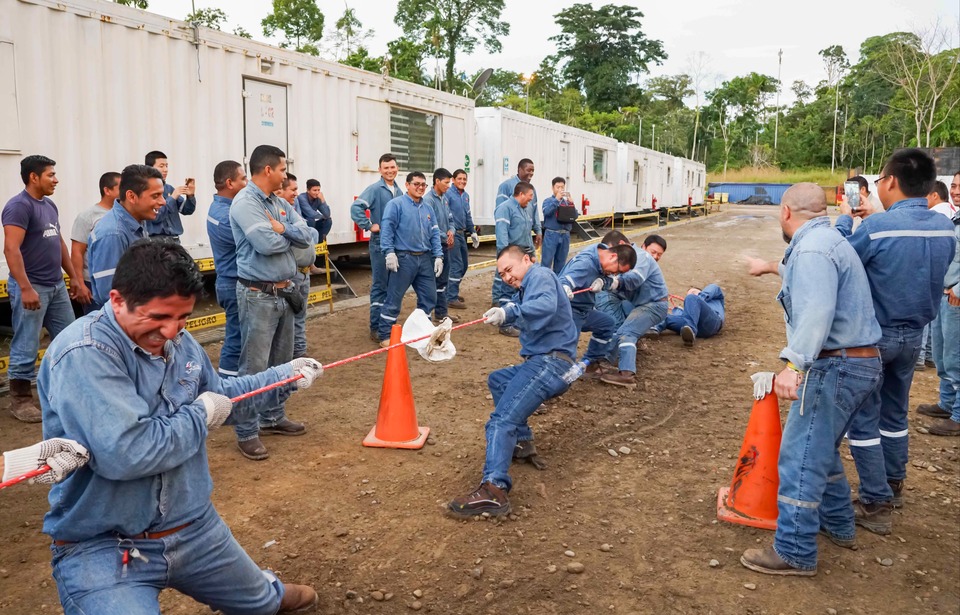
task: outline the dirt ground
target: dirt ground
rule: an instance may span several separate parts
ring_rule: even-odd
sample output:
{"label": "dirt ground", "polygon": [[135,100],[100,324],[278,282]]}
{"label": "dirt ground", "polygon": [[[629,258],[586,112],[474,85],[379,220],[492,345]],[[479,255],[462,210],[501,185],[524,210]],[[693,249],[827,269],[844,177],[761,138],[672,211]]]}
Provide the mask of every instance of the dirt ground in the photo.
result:
{"label": "dirt ground", "polygon": [[[887,538],[859,530],[859,551],[844,550],[821,539],[819,573],[814,579],[771,578],[745,570],[738,561],[743,549],[771,543],[773,533],[716,521],[716,493],[729,482],[751,408],[751,372],[779,369],[777,354],[785,338],[776,277],[754,278],[745,275],[744,254],[778,259],[784,249],[774,208],[734,207],[727,212],[661,230],[670,245],[661,263],[672,292],[681,294],[688,286],[718,282],[726,293],[728,318],[722,334],[686,350],[674,334],[648,341],[640,356],[640,385],[635,392],[582,381],[531,421],[548,468],[540,473],[530,465],[514,466],[513,517],[503,521],[456,521],[443,515],[443,503],[477,485],[483,460],[485,421],[492,409],[484,382],[488,372],[518,360],[518,342],[480,325],[457,333],[458,355],[452,363],[430,364],[408,354],[419,421],[431,428],[431,444],[416,452],[362,448],[360,442],[375,421],[384,363],[382,356],[329,371],[314,387],[289,401],[288,415],[310,425],[304,437],[265,439],[272,457],[258,464],[241,458],[229,429],[218,430],[209,440],[215,504],[243,546],[259,564],[277,571],[285,581],[313,584],[322,596],[322,613],[405,613],[413,609],[434,613],[714,613],[789,614],[960,613],[960,441],[912,432],[905,507],[895,514],[894,533]],[[57,613],[61,610],[49,569],[48,538],[40,533],[46,488],[23,485],[0,493],[0,614]],[[367,337],[367,307],[343,311],[307,323],[311,353],[324,363],[373,348]],[[18,424],[5,411],[0,416],[0,449],[11,449],[37,440],[41,428]],[[466,317],[478,317],[489,303],[490,273],[465,280]],[[168,591],[162,595],[163,613],[180,615],[210,613],[192,600]],[[937,377],[931,369],[916,374],[911,405],[935,401]],[[567,573],[568,562],[583,563],[583,574]],[[607,450],[627,446],[632,452],[614,457]],[[857,475],[845,449],[851,483]],[[911,411],[911,427],[923,424]]]}

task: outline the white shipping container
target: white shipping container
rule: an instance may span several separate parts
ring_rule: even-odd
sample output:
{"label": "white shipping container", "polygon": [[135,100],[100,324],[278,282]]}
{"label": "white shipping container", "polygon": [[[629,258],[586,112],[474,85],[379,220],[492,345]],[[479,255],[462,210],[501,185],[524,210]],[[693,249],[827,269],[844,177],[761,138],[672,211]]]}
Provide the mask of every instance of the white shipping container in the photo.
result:
{"label": "white shipping container", "polygon": [[670,196],[673,180],[673,166],[675,157],[630,143],[619,143],[619,159],[618,188],[620,197],[618,201],[618,212],[629,212],[645,210],[671,205],[668,201],[672,200]]}
{"label": "white shipping container", "polygon": [[703,203],[706,171],[702,163],[688,159],[676,157],[674,161],[674,170],[673,174],[676,190],[672,197],[673,201],[669,206],[699,205]]}
{"label": "white shipping container", "polygon": [[533,182],[541,202],[552,194],[551,181],[556,176],[566,177],[568,190],[579,209],[583,198],[590,200],[589,214],[612,212],[617,201],[616,173],[617,169],[618,141],[607,137],[503,108],[477,107],[474,112],[476,118],[478,151],[475,172],[471,175],[468,190],[472,196],[473,217],[476,224],[490,225],[494,223],[495,196],[500,183],[517,174],[517,165],[521,159],[528,158],[534,162],[535,172]]}
{"label": "white shipping container", "polygon": [[356,242],[355,226],[349,217],[349,206],[362,189],[378,179],[377,159],[388,150],[398,155],[401,173],[419,169],[429,176],[436,166],[468,168],[474,147],[473,100],[211,30],[101,0],[0,0],[0,200],[1,204],[22,189],[18,162],[26,155],[41,153],[55,159],[60,183],[53,198],[58,206],[65,239],[78,212],[99,200],[97,185],[100,174],[143,162],[145,153],[158,148],[170,156],[169,184],[178,185],[188,177],[196,178],[198,208],[192,216],[182,216],[185,230],[181,240],[196,258],[210,257],[204,221],[214,193],[212,174],[216,163],[229,158],[244,163],[255,146],[268,142],[287,152],[289,170],[297,175],[302,191],[308,178],[318,178],[334,219],[330,243]]}

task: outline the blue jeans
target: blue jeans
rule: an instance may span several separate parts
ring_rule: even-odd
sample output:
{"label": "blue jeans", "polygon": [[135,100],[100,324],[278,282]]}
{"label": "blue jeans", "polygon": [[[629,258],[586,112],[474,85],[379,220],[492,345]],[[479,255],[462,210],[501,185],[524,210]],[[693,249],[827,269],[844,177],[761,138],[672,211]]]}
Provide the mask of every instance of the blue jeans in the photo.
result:
{"label": "blue jeans", "polygon": [[570,241],[570,235],[569,231],[559,231],[551,229],[545,229],[544,232],[542,248],[542,265],[549,268],[552,268],[555,273],[559,275],[566,262],[569,251]]}
{"label": "blue jeans", "polygon": [[561,378],[573,363],[552,355],[536,355],[517,365],[493,371],[488,377],[488,387],[493,397],[495,408],[486,425],[486,452],[482,482],[490,482],[507,491],[513,486],[508,472],[517,441],[534,439],[526,421],[540,405],[547,400],[563,393],[569,387]]}
{"label": "blue jeans", "polygon": [[380,314],[387,295],[387,285],[388,273],[385,263],[385,255],[382,251],[380,246],[379,233],[372,233],[368,247],[371,264],[372,276],[372,282],[370,292],[370,320],[369,325],[372,332],[378,330],[380,323]]}
{"label": "blue jeans", "polygon": [[451,258],[450,251],[445,245],[442,249],[443,255],[443,268],[440,276],[435,278],[436,292],[435,317],[438,319],[444,319],[448,314],[448,297],[447,293],[451,268]]}
{"label": "blue jeans", "polygon": [[[294,316],[288,303],[281,297],[252,290],[238,283],[236,287],[242,343],[239,370],[240,375],[256,374],[269,367],[283,364],[293,360]],[[235,425],[238,441],[246,441],[258,437],[260,424],[276,425],[285,418],[284,403],[280,403],[261,408],[258,417]]]}
{"label": "blue jeans", "polygon": [[511,300],[512,296],[516,293],[516,290],[504,283],[497,272],[495,270],[494,275],[492,291],[492,304],[499,307],[502,307]]}
{"label": "blue jeans", "polygon": [[933,360],[932,341],[932,335],[931,331],[932,323],[931,323],[924,327],[922,334],[919,354],[916,363],[918,366],[925,363],[926,360]]}
{"label": "blue jeans", "polygon": [[933,343],[933,355],[940,381],[938,405],[944,410],[951,413],[951,419],[956,422],[960,422],[960,342],[960,306],[950,306],[945,295],[941,301],[940,309],[937,317],[931,324],[931,335]]}
{"label": "blue jeans", "polygon": [[317,219],[312,222],[311,226],[317,230],[319,235],[318,243],[322,243],[324,242],[332,227],[332,219]]}
{"label": "blue jeans", "polygon": [[723,319],[697,295],[687,295],[684,299],[684,308],[675,308],[667,315],[662,327],[678,333],[685,326],[690,326],[696,337],[703,339],[711,337],[719,333],[723,325]]}
{"label": "blue jeans", "polygon": [[463,232],[459,231],[455,233],[455,242],[449,253],[451,260],[447,290],[446,294],[448,303],[456,299],[459,295],[460,284],[467,271],[468,263],[468,252],[467,239]]}
{"label": "blue jeans", "polygon": [[238,376],[239,372],[241,346],[241,334],[237,296],[237,284],[235,279],[224,279],[223,283],[218,282],[215,287],[217,302],[224,309],[226,320],[223,345],[220,353],[218,369],[220,375],[228,377]]}
{"label": "blue jeans", "polygon": [[13,336],[10,346],[8,380],[32,380],[35,375],[35,366],[40,346],[40,330],[45,326],[52,340],[66,327],[76,319],[64,281],[52,286],[33,285],[34,290],[38,293],[40,301],[40,310],[28,310],[23,307],[21,289],[12,276],[8,278],[8,294],[12,315]]}
{"label": "blue jeans", "polygon": [[428,253],[417,255],[403,251],[397,251],[399,271],[389,273],[386,300],[381,311],[378,333],[381,340],[389,339],[391,328],[397,321],[400,311],[403,297],[407,289],[413,285],[417,298],[417,307],[428,315],[432,313],[435,307],[437,294],[433,265],[434,257]]}
{"label": "blue jeans", "polygon": [[878,346],[883,366],[882,383],[871,395],[864,407],[855,417],[848,432],[848,442],[860,478],[859,499],[865,503],[884,502],[892,500],[893,492],[887,481],[905,479],[908,456],[908,409],[909,395],[923,330],[906,327],[882,328],[882,336]]}
{"label": "blue jeans", "polygon": [[294,314],[294,333],[293,358],[298,358],[306,356],[307,352],[306,329],[307,303],[310,292],[311,282],[310,275],[307,273],[298,272],[294,278],[295,283],[304,303],[304,309],[298,314]]}
{"label": "blue jeans", "polygon": [[817,567],[817,535],[820,528],[841,539],[852,539],[855,535],[854,511],[850,499],[850,489],[841,461],[838,448],[851,422],[862,411],[881,379],[881,361],[876,358],[860,358],[833,357],[817,360],[806,373],[798,392],[801,399],[792,402],[782,436],[778,468],[780,482],[778,492],[778,514],[774,548],[783,560],[795,568],[810,570]]}
{"label": "blue jeans", "polygon": [[92,297],[92,283],[88,280],[83,280],[84,284],[87,290],[91,292],[91,302],[82,306],[82,314],[87,315],[96,311],[100,310],[103,306],[97,302]]}
{"label": "blue jeans", "polygon": [[662,322],[667,315],[668,305],[667,300],[655,301],[634,307],[629,301],[622,301],[609,293],[601,293],[605,296],[602,303],[598,297],[598,310],[602,305],[605,310],[615,307],[619,308],[612,316],[615,322],[620,319],[616,317],[626,312],[626,316],[619,325],[615,335],[616,347],[611,349],[609,359],[612,363],[616,359],[620,371],[636,373],[637,341],[651,328]]}
{"label": "blue jeans", "polygon": [[51,545],[53,574],[65,615],[154,615],[159,613],[158,597],[162,589],[169,587],[227,615],[273,615],[279,607],[284,593],[283,586],[271,572],[260,569],[235,539],[211,504],[201,518],[178,532],[160,539],[128,541],[131,548],[135,546],[148,562],[131,557],[124,577],[117,537],[109,536],[61,546]]}
{"label": "blue jeans", "polygon": [[591,332],[591,338],[583,358],[592,362],[606,357],[615,334],[616,326],[614,319],[608,314],[595,309],[586,310],[574,307],[572,312],[575,325],[579,332]]}

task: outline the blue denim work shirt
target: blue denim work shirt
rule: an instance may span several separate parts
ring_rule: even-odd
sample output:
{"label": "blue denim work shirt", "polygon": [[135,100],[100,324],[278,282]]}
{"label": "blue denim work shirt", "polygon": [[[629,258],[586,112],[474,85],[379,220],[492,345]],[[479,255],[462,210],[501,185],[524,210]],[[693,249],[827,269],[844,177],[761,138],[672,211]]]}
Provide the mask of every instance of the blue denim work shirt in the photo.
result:
{"label": "blue denim work shirt", "polygon": [[[273,194],[267,196],[255,183],[251,182],[236,195],[230,209],[230,222],[237,249],[237,272],[239,277],[254,281],[278,282],[292,279],[298,273],[294,248],[310,248],[315,242],[316,231],[309,227],[293,206]],[[268,210],[273,218],[285,226],[283,234],[274,231],[267,214]]]}
{"label": "blue denim work shirt", "polygon": [[[564,266],[559,275],[560,282],[574,291],[589,287],[598,278],[604,278],[604,290],[608,290],[611,279],[605,275],[601,268],[598,251],[605,244],[596,244],[583,249],[577,254]],[[582,311],[591,309],[595,306],[596,292],[584,292],[574,296],[571,302],[573,309]]]}
{"label": "blue denim work shirt", "polygon": [[943,281],[957,245],[952,222],[941,214],[928,210],[926,198],[910,198],[895,203],[886,212],[871,215],[862,221],[856,232],[852,232],[853,220],[849,215],[841,215],[836,222],[836,229],[847,238],[858,254],[867,272],[877,319],[882,327],[905,327],[921,329],[935,318],[938,312],[943,292]]}
{"label": "blue denim work shirt", "polygon": [[876,345],[881,337],[881,331],[876,319],[866,273],[855,250],[836,229],[831,227],[829,218],[825,215],[808,221],[797,230],[786,251],[780,270],[783,285],[777,299],[783,307],[786,324],[787,346],[780,352],[780,358],[789,361],[802,371],[806,371],[823,351]]}
{"label": "blue denim work shirt", "polygon": [[544,200],[543,205],[543,228],[548,230],[571,231],[573,226],[573,222],[563,223],[559,222],[557,218],[558,209],[561,205],[566,206],[571,206],[574,204],[565,199],[563,201],[559,200],[552,195]]}
{"label": "blue denim work shirt", "polygon": [[[534,249],[533,238],[531,234],[531,219],[515,198],[511,197],[497,205],[495,212],[495,229],[496,243],[498,252],[508,246],[515,245],[526,248],[532,252]],[[527,210],[532,206],[528,203]]]}
{"label": "blue denim work shirt", "polygon": [[[401,196],[403,192],[395,180],[392,187],[387,185],[383,178],[367,187],[351,205],[351,219],[363,230],[369,231],[373,224],[382,224],[382,217],[386,204],[390,201]],[[364,213],[367,209],[371,213],[368,219]]]}
{"label": "blue denim work shirt", "polygon": [[116,200],[110,211],[96,223],[89,237],[87,254],[91,279],[93,299],[100,305],[106,305],[109,301],[109,294],[112,287],[112,280],[117,265],[124,251],[134,242],[147,236],[146,229]]}
{"label": "blue denim work shirt", "polygon": [[435,218],[441,237],[441,243],[445,244],[447,232],[454,230],[454,221],[449,206],[449,202],[446,193],[443,195],[437,194],[434,189],[430,189],[424,194],[423,201],[426,203],[434,210]]}
{"label": "blue denim work shirt", "polygon": [[668,289],[657,261],[645,250],[633,243],[634,250],[637,256],[637,263],[633,269],[619,276],[619,284],[617,290],[611,291],[614,295],[626,300],[636,307],[667,298],[668,294]]}
{"label": "blue denim work shirt", "polygon": [[196,200],[195,196],[182,195],[175,199],[171,196],[175,187],[165,183],[164,188],[165,205],[161,206],[155,219],[145,221],[144,225],[148,234],[153,235],[179,236],[183,234],[183,226],[179,214],[192,215],[196,209]]}
{"label": "blue denim work shirt", "polygon": [[523,278],[520,289],[504,307],[506,319],[504,324],[518,324],[521,332],[519,340],[521,345],[520,355],[525,358],[560,351],[572,360],[576,357],[579,334],[573,319],[570,303],[556,274],[550,269],[534,263]]}
{"label": "blue denim work shirt", "polygon": [[218,284],[226,286],[235,285],[238,276],[237,271],[237,263],[236,244],[233,234],[230,221],[230,207],[233,200],[219,195],[214,195],[212,203],[208,211],[206,227],[212,250]]}
{"label": "blue denim work shirt", "polygon": [[[515,175],[500,184],[496,198],[496,206],[498,207],[503,202],[513,197],[513,194],[516,186],[520,181],[519,176]],[[538,199],[535,187],[533,193],[533,198],[527,207],[528,215],[531,222],[531,228],[536,235],[542,235],[542,225],[539,213]]]}
{"label": "blue denim work shirt", "polygon": [[434,210],[422,199],[417,203],[407,194],[392,200],[385,207],[381,221],[380,245],[384,253],[392,253],[396,251],[428,252],[435,258],[442,257],[441,239]]}
{"label": "blue denim work shirt", "polygon": [[[195,401],[200,392],[210,391],[233,397],[292,376],[289,364],[272,367],[259,374],[221,380],[201,345],[185,330],[165,344],[163,357],[152,355],[135,344],[119,325],[109,305],[74,322],[51,342],[38,374],[38,390],[43,412],[43,438],[63,437],[77,440],[90,451],[90,462],[50,489],[49,498],[50,510],[45,517],[43,531],[54,539],[75,542],[114,533],[127,536],[173,528],[199,518],[209,506],[212,486],[206,451],[206,413],[202,404]],[[268,406],[286,400],[295,385],[288,385],[235,404],[228,424],[252,416],[261,404]]]}
{"label": "blue denim work shirt", "polygon": [[461,191],[453,185],[446,193],[448,204],[454,223],[454,227],[456,231],[466,230],[469,234],[475,232],[475,227],[470,206],[470,196],[465,190]]}

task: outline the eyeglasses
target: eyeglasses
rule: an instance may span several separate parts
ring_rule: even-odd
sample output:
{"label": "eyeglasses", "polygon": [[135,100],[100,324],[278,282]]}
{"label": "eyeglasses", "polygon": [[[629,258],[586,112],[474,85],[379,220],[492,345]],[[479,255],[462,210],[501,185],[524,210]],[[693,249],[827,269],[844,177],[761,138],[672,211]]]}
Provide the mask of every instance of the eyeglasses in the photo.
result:
{"label": "eyeglasses", "polygon": [[424,188],[428,185],[424,182],[413,182],[412,181],[411,186],[418,188]]}
{"label": "eyeglasses", "polygon": [[875,186],[878,186],[880,182],[881,181],[891,176],[889,175],[883,175],[885,176],[881,176],[873,182]]}

